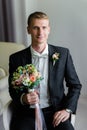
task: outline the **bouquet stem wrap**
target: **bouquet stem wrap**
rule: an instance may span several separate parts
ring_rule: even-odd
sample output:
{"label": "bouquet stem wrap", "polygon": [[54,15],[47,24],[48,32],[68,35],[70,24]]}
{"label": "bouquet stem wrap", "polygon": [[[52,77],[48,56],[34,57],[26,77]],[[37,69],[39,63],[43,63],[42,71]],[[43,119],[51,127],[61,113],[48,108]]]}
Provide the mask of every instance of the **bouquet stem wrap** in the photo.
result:
{"label": "bouquet stem wrap", "polygon": [[35,107],[35,130],[47,130],[44,118],[44,116],[41,109],[40,110],[39,104],[36,104]]}
{"label": "bouquet stem wrap", "polygon": [[[29,106],[31,107],[29,108],[35,108],[35,130],[47,130],[46,125],[44,118],[44,116],[42,110],[41,111],[40,107],[38,103],[34,105]],[[33,89],[29,89],[29,92],[33,92],[35,90]]]}
{"label": "bouquet stem wrap", "polygon": [[37,103],[35,106],[35,130],[43,130],[42,127],[42,121],[40,112],[39,105]]}

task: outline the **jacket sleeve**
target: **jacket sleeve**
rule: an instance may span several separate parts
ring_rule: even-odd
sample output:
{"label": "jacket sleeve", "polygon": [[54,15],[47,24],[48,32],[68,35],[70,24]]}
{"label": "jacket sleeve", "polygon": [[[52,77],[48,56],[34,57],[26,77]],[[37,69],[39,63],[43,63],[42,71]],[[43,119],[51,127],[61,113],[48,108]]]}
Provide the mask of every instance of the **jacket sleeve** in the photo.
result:
{"label": "jacket sleeve", "polygon": [[22,92],[20,91],[17,92],[13,87],[12,82],[11,84],[12,80],[13,72],[17,71],[16,70],[17,65],[16,67],[17,63],[17,62],[14,56],[15,55],[11,56],[10,55],[9,62],[9,80],[8,78],[9,84],[9,92],[12,99],[16,104],[21,104],[20,99]]}
{"label": "jacket sleeve", "polygon": [[74,66],[72,58],[68,49],[67,53],[67,57],[65,69],[65,77],[66,85],[68,88],[68,92],[66,97],[65,106],[67,108],[71,110],[72,110],[73,113],[77,112],[76,111],[78,100],[80,94],[81,86],[82,86],[80,82],[77,74]]}
{"label": "jacket sleeve", "polygon": [[22,94],[27,92],[27,90],[26,89],[21,91],[20,90],[16,91],[13,87],[12,82],[11,84],[12,80],[13,72],[15,72],[18,66],[23,66],[28,63],[24,60],[27,58],[23,57],[23,54],[20,53],[22,52],[14,54],[9,57],[9,92],[12,99],[15,103],[15,104],[19,105],[23,105],[21,103],[21,99],[20,101],[21,97]]}

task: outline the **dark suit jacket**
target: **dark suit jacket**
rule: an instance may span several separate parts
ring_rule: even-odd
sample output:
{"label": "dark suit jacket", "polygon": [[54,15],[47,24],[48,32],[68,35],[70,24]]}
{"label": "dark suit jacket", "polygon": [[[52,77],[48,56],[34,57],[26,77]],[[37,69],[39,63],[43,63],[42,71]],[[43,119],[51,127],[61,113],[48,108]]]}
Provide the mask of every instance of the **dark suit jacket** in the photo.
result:
{"label": "dark suit jacket", "polygon": [[[77,112],[76,111],[78,99],[80,94],[81,86],[79,79],[75,70],[71,56],[69,50],[67,48],[52,46],[54,45],[48,45],[49,55],[49,79],[48,84],[50,95],[51,102],[55,110],[63,109],[67,108],[72,110],[73,113]],[[9,59],[9,74],[10,72],[9,81],[9,91],[11,96],[13,100],[16,104],[17,107],[20,107],[24,109],[29,109],[29,106],[27,105],[22,105],[20,102],[20,97],[22,93],[27,92],[26,90],[22,92],[18,92],[18,93],[14,90],[11,84],[11,80],[12,74],[17,68],[19,66],[23,66],[27,64],[31,64],[31,56],[30,47],[27,48],[21,51],[11,55]],[[52,55],[56,52],[60,53],[60,57],[56,62],[54,66],[53,67]],[[64,80],[66,81],[66,85],[68,89],[68,93],[66,96],[64,93]]]}

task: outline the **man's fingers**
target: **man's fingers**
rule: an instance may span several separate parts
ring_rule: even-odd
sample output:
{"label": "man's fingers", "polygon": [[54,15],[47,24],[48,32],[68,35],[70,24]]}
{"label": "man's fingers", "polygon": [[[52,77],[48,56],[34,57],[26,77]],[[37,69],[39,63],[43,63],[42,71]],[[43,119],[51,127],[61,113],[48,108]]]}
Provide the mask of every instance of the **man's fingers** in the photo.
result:
{"label": "man's fingers", "polygon": [[57,112],[54,114],[53,123],[54,127],[58,125],[62,122],[66,121],[69,117],[70,116],[69,113],[68,113],[64,110]]}
{"label": "man's fingers", "polygon": [[56,112],[58,113],[55,113],[54,117],[53,122],[54,127],[58,125],[59,125],[62,120],[63,117],[62,116],[60,112]]}

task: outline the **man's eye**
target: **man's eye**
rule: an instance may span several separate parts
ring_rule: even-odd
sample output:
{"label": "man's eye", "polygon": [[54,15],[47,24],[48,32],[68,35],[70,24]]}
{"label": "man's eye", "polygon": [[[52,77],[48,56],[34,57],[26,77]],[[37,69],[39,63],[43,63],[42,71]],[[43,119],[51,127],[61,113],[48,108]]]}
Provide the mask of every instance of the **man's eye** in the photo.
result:
{"label": "man's eye", "polygon": [[46,29],[45,25],[43,28],[44,29]]}
{"label": "man's eye", "polygon": [[33,29],[37,29],[39,28],[35,26],[34,28],[33,26]]}

